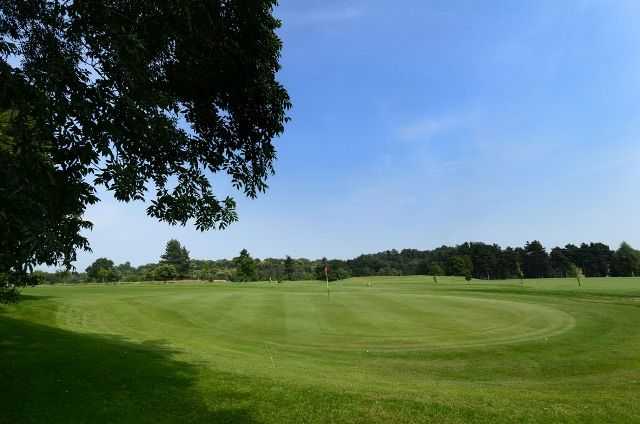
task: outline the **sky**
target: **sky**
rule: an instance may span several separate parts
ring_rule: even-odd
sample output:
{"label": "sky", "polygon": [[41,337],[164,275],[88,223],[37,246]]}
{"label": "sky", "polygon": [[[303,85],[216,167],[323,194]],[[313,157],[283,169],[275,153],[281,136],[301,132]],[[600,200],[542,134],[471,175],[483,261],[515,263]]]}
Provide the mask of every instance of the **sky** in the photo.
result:
{"label": "sky", "polygon": [[88,209],[86,216],[95,226],[87,235],[94,253],[80,253],[76,265],[81,271],[99,256],[136,265],[157,261],[167,240],[177,237],[189,250],[192,258],[232,258],[244,247],[255,257],[347,258],[387,249],[427,249],[469,241],[482,241],[515,246],[536,239],[549,247],[570,243],[602,241],[616,247],[623,239],[640,248],[640,198],[636,188],[640,173],[640,1],[431,1],[423,0],[368,1],[282,0],[274,13],[284,22],[279,34],[284,44],[279,77],[292,98],[291,122],[277,141],[278,159],[268,192],[253,201],[222,186],[218,195],[235,194],[240,220],[224,231],[199,232],[191,226],[173,227],[146,217],[143,203],[123,204],[99,190],[102,202]]}

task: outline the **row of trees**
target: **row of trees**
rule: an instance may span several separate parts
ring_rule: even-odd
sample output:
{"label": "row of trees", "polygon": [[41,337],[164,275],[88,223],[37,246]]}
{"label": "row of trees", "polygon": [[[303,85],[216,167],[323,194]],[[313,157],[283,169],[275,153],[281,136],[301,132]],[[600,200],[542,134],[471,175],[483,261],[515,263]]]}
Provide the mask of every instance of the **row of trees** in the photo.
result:
{"label": "row of trees", "polygon": [[452,275],[480,279],[567,277],[581,275],[591,277],[640,275],[640,252],[634,249],[627,243],[622,243],[615,252],[603,243],[584,243],[579,246],[569,244],[564,247],[554,247],[549,253],[539,241],[527,242],[523,247],[503,248],[495,244],[471,242],[452,247],[444,246],[431,250],[405,249],[401,251],[393,250],[364,255],[348,260],[311,260],[303,258],[268,258],[261,260],[253,257],[244,248],[237,257],[230,260],[205,260],[191,259],[188,250],[178,240],[169,240],[159,262],[135,267],[128,262],[117,265],[110,259],[100,257],[82,273],[59,271],[55,273],[38,272],[36,280],[40,282],[77,282],[90,281],[106,283],[120,281],[164,281],[181,279],[245,281],[324,280],[326,268],[330,281],[357,276],[388,275]]}
{"label": "row of trees", "polygon": [[538,240],[525,243],[524,247],[513,247],[502,248],[496,244],[488,244],[477,242],[469,242],[453,247],[444,246],[431,250],[421,251],[413,249],[407,249],[400,251],[392,250],[374,254],[360,256],[347,262],[354,276],[379,275],[412,275],[417,274],[440,275],[462,275],[480,279],[570,277],[582,273],[587,277],[622,276],[631,276],[640,275],[640,253],[624,242],[616,251],[612,251],[608,246],[602,243],[584,243],[579,246],[569,244],[564,247],[554,247],[549,253]]}
{"label": "row of trees", "polygon": [[258,281],[309,280],[325,278],[324,271],[327,267],[329,280],[349,278],[351,274],[345,261],[321,259],[322,260],[295,259],[289,256],[283,259],[268,258],[263,260],[253,258],[247,250],[243,248],[238,257],[231,260],[205,260],[191,259],[188,250],[176,240],[169,240],[159,262],[134,267],[128,262],[118,265],[106,258],[99,258],[87,268],[84,274],[73,274],[61,272],[47,275],[43,272],[44,280],[51,282],[60,281],[70,282],[87,281],[108,283],[118,281],[164,281],[182,279],[239,281],[237,282]]}

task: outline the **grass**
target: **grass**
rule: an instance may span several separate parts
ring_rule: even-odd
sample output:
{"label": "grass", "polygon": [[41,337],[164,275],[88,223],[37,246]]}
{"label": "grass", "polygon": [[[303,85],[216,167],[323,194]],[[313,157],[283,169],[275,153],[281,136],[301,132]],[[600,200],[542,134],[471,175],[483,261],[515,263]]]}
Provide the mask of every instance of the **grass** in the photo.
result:
{"label": "grass", "polygon": [[437,286],[430,277],[378,277],[352,279],[332,285],[330,300],[320,283],[189,284],[169,285],[138,284],[43,287],[24,290],[25,299],[20,305],[0,307],[0,423],[194,422],[269,423],[381,422],[388,423],[431,422],[443,423],[556,422],[640,422],[640,279],[585,279],[579,289],[575,279],[557,279],[466,283],[460,279],[441,277]]}

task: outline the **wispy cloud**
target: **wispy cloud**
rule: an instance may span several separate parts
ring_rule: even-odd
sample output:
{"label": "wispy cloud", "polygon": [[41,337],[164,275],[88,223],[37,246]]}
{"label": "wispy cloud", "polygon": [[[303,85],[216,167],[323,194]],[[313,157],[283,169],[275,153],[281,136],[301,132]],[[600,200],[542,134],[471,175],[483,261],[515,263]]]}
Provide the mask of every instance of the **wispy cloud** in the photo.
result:
{"label": "wispy cloud", "polygon": [[312,9],[301,11],[281,11],[278,16],[288,25],[321,25],[347,22],[364,16],[364,9],[360,7],[350,6],[345,7],[325,8]]}
{"label": "wispy cloud", "polygon": [[461,122],[459,118],[451,117],[442,117],[438,118],[430,117],[426,117],[404,125],[398,128],[397,132],[400,139],[410,141],[418,140],[423,141],[431,140],[437,136],[450,131],[461,126]]}

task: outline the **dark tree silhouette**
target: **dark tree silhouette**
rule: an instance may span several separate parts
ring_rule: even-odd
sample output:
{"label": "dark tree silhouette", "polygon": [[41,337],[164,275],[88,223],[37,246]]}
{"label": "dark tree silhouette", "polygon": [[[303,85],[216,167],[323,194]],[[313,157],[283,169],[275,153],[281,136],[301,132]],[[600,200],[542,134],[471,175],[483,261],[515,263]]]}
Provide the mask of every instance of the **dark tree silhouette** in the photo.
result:
{"label": "dark tree silhouette", "polygon": [[627,277],[630,276],[640,275],[640,252],[634,249],[627,243],[623,242],[613,256],[611,267],[614,275]]}
{"label": "dark tree silhouette", "polygon": [[531,242],[527,242],[525,246],[522,267],[522,272],[526,278],[540,278],[549,277],[551,273],[551,265],[549,256],[545,249],[539,241],[535,240]]}

